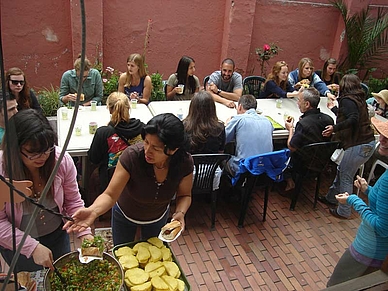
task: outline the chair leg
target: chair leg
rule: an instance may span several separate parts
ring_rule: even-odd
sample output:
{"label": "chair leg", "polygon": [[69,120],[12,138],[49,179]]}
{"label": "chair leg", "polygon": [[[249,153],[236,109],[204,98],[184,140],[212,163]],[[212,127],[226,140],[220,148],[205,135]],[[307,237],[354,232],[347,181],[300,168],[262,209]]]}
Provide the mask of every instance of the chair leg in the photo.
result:
{"label": "chair leg", "polygon": [[213,230],[215,228],[215,224],[216,208],[217,196],[217,192],[218,190],[211,192],[211,229]]}
{"label": "chair leg", "polygon": [[290,206],[290,210],[293,211],[294,211],[298,197],[300,193],[302,186],[302,175],[298,174],[296,174],[296,178],[294,192],[292,196],[292,198]]}
{"label": "chair leg", "polygon": [[244,223],[245,217],[248,207],[248,206],[252,191],[256,181],[256,176],[255,178],[251,177],[253,178],[246,178],[246,182],[244,186],[240,189],[242,190],[241,209],[239,218],[238,223],[238,227],[242,228]]}
{"label": "chair leg", "polygon": [[317,178],[315,193],[314,200],[313,208],[315,209],[316,207],[317,202],[319,194],[319,192],[321,181],[321,174],[319,174]]}
{"label": "chair leg", "polygon": [[269,190],[269,186],[268,184],[265,188],[264,204],[263,215],[263,222],[267,221],[266,220],[266,216],[268,203]]}

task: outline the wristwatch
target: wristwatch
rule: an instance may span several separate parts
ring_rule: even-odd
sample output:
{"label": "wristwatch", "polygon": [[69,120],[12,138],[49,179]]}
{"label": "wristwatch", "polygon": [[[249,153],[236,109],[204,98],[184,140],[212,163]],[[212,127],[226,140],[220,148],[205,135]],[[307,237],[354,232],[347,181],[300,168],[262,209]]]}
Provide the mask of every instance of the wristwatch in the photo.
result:
{"label": "wristwatch", "polygon": [[220,89],[217,90],[217,95],[221,95],[219,94],[223,91]]}

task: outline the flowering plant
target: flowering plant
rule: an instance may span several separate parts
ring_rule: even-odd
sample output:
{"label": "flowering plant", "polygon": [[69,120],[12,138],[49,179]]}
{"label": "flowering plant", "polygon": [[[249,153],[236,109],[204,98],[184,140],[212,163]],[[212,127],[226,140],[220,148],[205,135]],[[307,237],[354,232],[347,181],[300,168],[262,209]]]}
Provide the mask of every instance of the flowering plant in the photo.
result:
{"label": "flowering plant", "polygon": [[258,56],[258,60],[260,64],[261,74],[264,77],[266,77],[266,62],[268,65],[268,60],[269,60],[279,53],[280,50],[281,52],[281,48],[275,44],[273,43],[269,43],[271,44],[265,44],[264,43],[263,48],[256,48],[256,53]]}
{"label": "flowering plant", "polygon": [[103,85],[103,92],[104,96],[108,96],[113,92],[117,91],[118,89],[118,83],[121,72],[118,71],[113,68],[108,66],[105,70],[101,72],[101,74]]}

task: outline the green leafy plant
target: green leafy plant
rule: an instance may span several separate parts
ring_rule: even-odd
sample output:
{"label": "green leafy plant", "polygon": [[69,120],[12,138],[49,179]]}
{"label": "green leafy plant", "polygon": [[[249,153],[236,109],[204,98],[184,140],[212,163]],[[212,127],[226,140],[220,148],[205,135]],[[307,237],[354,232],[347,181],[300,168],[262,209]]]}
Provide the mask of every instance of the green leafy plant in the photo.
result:
{"label": "green leafy plant", "polygon": [[151,100],[149,101],[162,101],[166,100],[166,97],[164,93],[164,86],[162,78],[164,76],[157,72],[151,75],[152,86],[153,86],[151,93]]}
{"label": "green leafy plant", "polygon": [[388,77],[383,78],[381,79],[370,77],[368,83],[369,91],[371,92],[375,92],[375,93],[379,92],[384,89],[387,89],[388,87]]}
{"label": "green leafy plant", "polygon": [[43,87],[41,90],[38,91],[38,100],[43,111],[43,114],[47,117],[52,116],[56,116],[58,108],[60,107],[59,100],[59,88],[54,88],[52,84],[50,88]]}
{"label": "green leafy plant", "polygon": [[388,20],[387,9],[379,8],[375,18],[371,13],[369,5],[358,13],[351,16],[346,5],[343,0],[338,0],[336,1],[331,1],[332,5],[340,11],[345,25],[345,34],[347,41],[348,50],[345,58],[340,64],[340,68],[343,72],[347,72],[350,70],[365,71],[365,75],[360,79],[365,80],[369,73],[368,68],[373,67],[376,63],[384,58],[388,52]]}
{"label": "green leafy plant", "polygon": [[261,76],[266,77],[266,64],[269,65],[268,60],[269,60],[275,56],[278,55],[279,51],[281,51],[280,47],[273,43],[269,43],[271,44],[265,44],[264,43],[263,48],[256,48],[256,50],[255,51],[258,57],[259,65],[260,63]]}

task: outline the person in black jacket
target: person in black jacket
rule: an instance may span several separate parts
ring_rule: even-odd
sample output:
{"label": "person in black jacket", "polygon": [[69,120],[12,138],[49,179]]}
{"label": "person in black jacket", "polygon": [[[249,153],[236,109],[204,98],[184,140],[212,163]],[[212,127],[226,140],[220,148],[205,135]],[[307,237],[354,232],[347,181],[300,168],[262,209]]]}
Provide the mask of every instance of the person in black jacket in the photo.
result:
{"label": "person in black jacket", "polygon": [[109,182],[109,177],[108,172],[112,174],[119,157],[124,149],[131,145],[142,141],[141,135],[141,131],[144,125],[140,120],[134,118],[130,118],[130,105],[128,97],[124,93],[118,92],[112,92],[107,99],[107,105],[111,115],[111,119],[107,126],[103,126],[97,129],[88,153],[89,160],[93,163],[99,165],[100,187],[101,191],[105,190]]}

